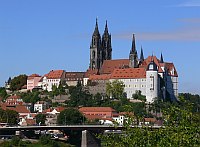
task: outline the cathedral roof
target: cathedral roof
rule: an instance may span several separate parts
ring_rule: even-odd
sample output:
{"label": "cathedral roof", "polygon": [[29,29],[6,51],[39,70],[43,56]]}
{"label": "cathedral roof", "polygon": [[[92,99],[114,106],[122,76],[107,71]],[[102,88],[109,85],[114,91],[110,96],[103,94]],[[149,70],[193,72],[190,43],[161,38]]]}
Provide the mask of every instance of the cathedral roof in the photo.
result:
{"label": "cathedral roof", "polygon": [[173,63],[165,63],[166,68],[168,73],[168,75],[175,77],[178,77],[178,74],[176,69]]}
{"label": "cathedral roof", "polygon": [[97,75],[98,71],[98,69],[93,69],[95,70],[89,69],[85,72],[85,73],[84,77],[87,78],[91,77],[89,76],[92,75]]}
{"label": "cathedral roof", "polygon": [[113,73],[111,75],[111,79],[135,79],[142,78],[146,78],[146,72],[145,68],[128,68],[124,69],[114,69]]}
{"label": "cathedral roof", "polygon": [[117,69],[129,67],[129,59],[119,59],[117,60],[104,60],[102,67],[100,71],[101,74],[111,74],[115,68],[116,69]]}
{"label": "cathedral roof", "polygon": [[154,63],[158,66],[158,72],[164,72],[161,67],[160,60],[156,58],[158,57],[154,56],[152,56],[154,57],[150,56],[144,60],[140,65],[139,67],[147,69],[149,64],[152,62],[153,59]]}

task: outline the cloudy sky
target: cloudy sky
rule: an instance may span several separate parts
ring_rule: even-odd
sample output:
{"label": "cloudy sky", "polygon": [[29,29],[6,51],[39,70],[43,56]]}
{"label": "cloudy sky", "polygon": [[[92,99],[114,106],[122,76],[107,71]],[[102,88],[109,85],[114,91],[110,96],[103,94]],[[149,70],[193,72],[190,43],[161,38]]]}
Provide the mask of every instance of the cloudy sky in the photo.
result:
{"label": "cloudy sky", "polygon": [[128,58],[129,51],[131,47],[131,37],[134,32],[136,36],[136,45],[138,50],[143,47],[145,57],[154,54],[159,57],[162,51],[164,60],[175,64],[179,74],[179,92],[188,92],[200,94],[200,89],[199,85],[200,81],[199,77],[200,73],[199,57],[200,53],[200,0],[139,0],[141,1],[131,0],[118,1],[110,0],[103,0],[99,1],[95,0],[72,0],[74,1],[65,0],[0,0],[0,49],[1,53],[0,60],[0,85],[2,86],[9,76],[13,77],[21,74],[25,74],[29,75],[35,73],[42,75],[53,69],[63,69],[67,71],[84,71],[88,68],[89,62],[89,47],[96,20],[98,17],[99,30],[102,35],[105,25],[105,21],[108,21],[109,31],[112,35],[113,58]]}

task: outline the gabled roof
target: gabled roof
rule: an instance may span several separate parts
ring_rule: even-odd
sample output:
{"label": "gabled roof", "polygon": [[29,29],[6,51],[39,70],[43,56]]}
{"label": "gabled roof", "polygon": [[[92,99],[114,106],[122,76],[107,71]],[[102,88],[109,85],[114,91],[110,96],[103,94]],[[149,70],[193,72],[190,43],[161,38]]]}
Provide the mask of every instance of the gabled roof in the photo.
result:
{"label": "gabled roof", "polygon": [[126,68],[129,67],[129,59],[120,59],[116,60],[104,60],[102,67],[100,71],[101,74],[110,74],[114,71],[113,70],[117,68],[118,69],[122,68]]}
{"label": "gabled roof", "polygon": [[115,111],[113,108],[109,107],[83,107],[79,108],[79,111],[84,112],[114,112],[112,111],[116,112]]}
{"label": "gabled roof", "polygon": [[45,75],[47,78],[48,79],[61,79],[64,73],[64,70],[52,70],[47,74]]}
{"label": "gabled roof", "polygon": [[[165,63],[166,69],[167,69],[168,75],[176,77],[178,77],[178,74],[175,67],[173,63]],[[174,69],[174,75],[172,72]]]}
{"label": "gabled roof", "polygon": [[111,79],[135,79],[142,78],[146,78],[146,72],[145,68],[128,68],[124,69],[114,69],[113,73],[111,75]]}
{"label": "gabled roof", "polygon": [[161,67],[160,60],[156,58],[158,57],[155,56],[151,57],[153,56],[148,56],[148,58],[147,58],[141,63],[139,67],[142,68],[148,69],[147,68],[150,62],[151,63],[153,59],[154,63],[158,66],[158,72],[164,72]]}

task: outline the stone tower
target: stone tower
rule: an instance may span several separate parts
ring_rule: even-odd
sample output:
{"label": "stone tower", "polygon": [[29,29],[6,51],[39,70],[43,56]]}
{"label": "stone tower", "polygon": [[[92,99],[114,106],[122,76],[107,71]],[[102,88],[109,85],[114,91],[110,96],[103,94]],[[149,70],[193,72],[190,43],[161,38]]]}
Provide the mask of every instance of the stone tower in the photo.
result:
{"label": "stone tower", "polygon": [[129,67],[133,68],[137,68],[138,66],[138,57],[135,43],[135,37],[133,33],[132,43],[132,47],[130,51],[129,58]]}
{"label": "stone tower", "polygon": [[102,64],[104,60],[111,60],[112,58],[112,51],[111,40],[111,36],[108,31],[107,20],[106,23],[105,28],[102,38]]}
{"label": "stone tower", "polygon": [[101,64],[102,60],[102,55],[101,42],[101,38],[98,28],[98,23],[96,18],[96,23],[94,32],[93,33],[91,42],[90,47],[90,69],[100,69]]}
{"label": "stone tower", "polygon": [[158,97],[159,82],[157,81],[159,80],[158,75],[158,68],[154,61],[153,62],[153,57],[152,55],[152,60],[149,64],[146,71],[146,97],[147,102],[151,102],[150,103],[154,101],[154,98]]}

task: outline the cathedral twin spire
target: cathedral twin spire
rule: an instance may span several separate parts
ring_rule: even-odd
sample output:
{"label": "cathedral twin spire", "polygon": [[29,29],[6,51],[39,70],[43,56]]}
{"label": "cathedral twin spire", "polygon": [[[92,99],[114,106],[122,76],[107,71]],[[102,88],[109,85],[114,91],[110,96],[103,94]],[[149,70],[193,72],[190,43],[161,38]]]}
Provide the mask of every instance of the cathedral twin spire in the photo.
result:
{"label": "cathedral twin spire", "polygon": [[104,60],[111,60],[112,58],[112,51],[111,40],[111,36],[108,31],[107,20],[106,23],[104,33],[103,32],[102,39],[99,31],[98,26],[98,22],[96,18],[96,23],[94,32],[92,36],[92,39],[90,47],[90,69],[100,69],[102,65]]}

